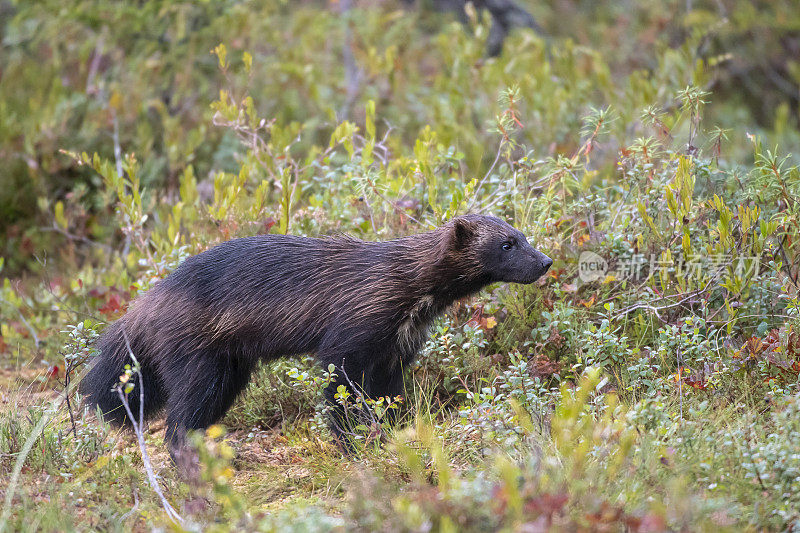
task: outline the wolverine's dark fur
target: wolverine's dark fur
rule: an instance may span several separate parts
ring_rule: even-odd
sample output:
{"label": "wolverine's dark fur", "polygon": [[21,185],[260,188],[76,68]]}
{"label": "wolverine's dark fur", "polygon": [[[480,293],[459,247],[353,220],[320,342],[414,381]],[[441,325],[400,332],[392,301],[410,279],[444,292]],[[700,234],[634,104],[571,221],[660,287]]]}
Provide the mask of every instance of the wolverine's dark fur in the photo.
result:
{"label": "wolverine's dark fur", "polygon": [[[545,273],[553,261],[531,247],[520,232],[495,217],[471,215],[457,218],[434,231],[384,242],[366,242],[347,237],[313,238],[271,235],[232,240],[189,259],[132,304],[126,315],[106,329],[99,342],[100,355],[81,385],[90,403],[120,425],[126,423],[126,416],[114,387],[133,353],[140,362],[145,394],[145,418],[167,407],[167,437],[175,450],[187,429],[205,428],[219,419],[246,385],[257,362],[312,352],[323,365],[334,364],[341,383],[362,386],[367,396],[398,395],[402,389],[402,366],[410,362],[424,341],[430,324],[448,305],[494,281],[532,282]],[[138,414],[139,385],[129,395],[132,413]],[[326,389],[327,400],[332,403],[337,384]],[[332,424],[335,433],[341,430],[339,422]]]}

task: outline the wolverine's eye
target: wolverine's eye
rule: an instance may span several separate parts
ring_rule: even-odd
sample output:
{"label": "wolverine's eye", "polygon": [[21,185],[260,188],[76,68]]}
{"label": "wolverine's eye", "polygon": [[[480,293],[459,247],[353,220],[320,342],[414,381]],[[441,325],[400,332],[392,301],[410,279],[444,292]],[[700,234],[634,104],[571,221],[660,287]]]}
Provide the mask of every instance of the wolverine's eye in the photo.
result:
{"label": "wolverine's eye", "polygon": [[514,245],[514,243],[507,241],[502,244],[502,249],[506,251],[508,251],[512,249]]}

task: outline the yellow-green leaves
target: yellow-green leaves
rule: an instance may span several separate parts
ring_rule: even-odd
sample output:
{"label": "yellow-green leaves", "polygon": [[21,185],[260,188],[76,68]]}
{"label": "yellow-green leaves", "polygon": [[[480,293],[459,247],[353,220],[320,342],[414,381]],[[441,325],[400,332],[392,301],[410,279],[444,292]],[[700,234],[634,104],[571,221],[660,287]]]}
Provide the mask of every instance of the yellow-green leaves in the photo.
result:
{"label": "yellow-green leaves", "polygon": [[211,53],[217,56],[219,65],[220,68],[224,70],[228,67],[227,58],[227,48],[222,42],[213,49]]}
{"label": "yellow-green leaves", "polygon": [[592,367],[586,369],[576,389],[570,389],[565,383],[561,388],[561,398],[552,419],[551,430],[555,448],[563,459],[565,467],[570,471],[585,475],[591,472],[597,457],[603,457],[606,464],[598,464],[597,467],[603,469],[606,475],[613,477],[629,458],[636,435],[635,430],[625,424],[625,412],[614,394],[604,394],[605,407],[600,416],[592,415],[590,408],[590,397],[598,393],[608,381],[601,368]]}
{"label": "yellow-green leaves", "polygon": [[366,136],[362,150],[361,160],[362,162],[362,167],[367,167],[371,165],[373,161],[373,151],[375,144],[375,137],[376,133],[374,120],[375,116],[375,104],[373,100],[371,100],[366,103],[365,124]]}
{"label": "yellow-green leaves", "polygon": [[253,58],[251,54],[249,52],[245,51],[244,53],[243,51],[243,62],[247,73],[250,74],[252,70]]}
{"label": "yellow-green leaves", "polygon": [[725,248],[729,248],[733,245],[732,232],[733,213],[719,196],[715,194],[712,199],[712,203],[718,214],[719,218],[717,225],[717,229],[720,245]]}
{"label": "yellow-green leaves", "polygon": [[341,143],[345,148],[350,158],[352,159],[355,153],[355,148],[353,142],[353,136],[358,132],[359,128],[354,123],[347,121],[342,121],[335,129],[331,136],[329,147],[332,148]]}
{"label": "yellow-green leaves", "polygon": [[63,229],[68,229],[68,222],[65,216],[64,211],[64,204],[60,200],[56,202],[54,209],[54,215],[55,221],[58,226]]}
{"label": "yellow-green leaves", "polygon": [[656,226],[653,218],[649,214],[644,203],[639,202],[637,205],[638,212],[643,221],[644,221],[659,241],[661,239],[661,233]]}
{"label": "yellow-green leaves", "polygon": [[251,172],[251,165],[244,164],[237,175],[221,172],[216,174],[214,178],[214,203],[208,206],[208,210],[209,214],[214,220],[221,221],[226,218],[238,199]]}

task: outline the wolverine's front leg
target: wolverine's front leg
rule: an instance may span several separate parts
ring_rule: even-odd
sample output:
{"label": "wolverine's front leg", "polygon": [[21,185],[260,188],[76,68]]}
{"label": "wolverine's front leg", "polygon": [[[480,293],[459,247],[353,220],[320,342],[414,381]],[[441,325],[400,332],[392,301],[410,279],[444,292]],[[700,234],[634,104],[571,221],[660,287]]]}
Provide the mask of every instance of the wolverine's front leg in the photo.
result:
{"label": "wolverine's front leg", "polygon": [[329,407],[328,420],[330,430],[345,453],[354,453],[353,439],[355,435],[354,428],[361,424],[368,423],[368,417],[360,400],[366,397],[363,384],[369,380],[368,372],[364,370],[355,362],[349,363],[356,358],[351,355],[346,355],[340,358],[338,364],[329,361],[323,363],[326,367],[333,363],[335,376],[324,391],[325,400]]}
{"label": "wolverine's front leg", "polygon": [[354,332],[343,329],[332,328],[331,333],[321,344],[318,354],[318,358],[324,369],[333,365],[335,376],[325,389],[324,396],[329,408],[328,418],[330,430],[345,453],[351,453],[355,451],[353,446],[354,428],[360,424],[364,423],[362,406],[358,400],[365,396],[364,384],[370,380],[369,354],[358,341],[358,335]]}
{"label": "wolverine's front leg", "polygon": [[[398,356],[380,340],[365,333],[365,328],[332,328],[321,344],[318,355],[323,367],[334,366],[335,377],[325,390],[325,397],[330,409],[329,423],[332,432],[347,453],[353,452],[354,428],[362,424],[379,434],[381,422],[376,417],[370,406],[363,404],[363,400],[389,396],[393,398],[403,392],[403,367]],[[397,412],[393,408],[387,417],[390,424],[395,421]]]}
{"label": "wolverine's front leg", "polygon": [[[374,364],[369,375],[369,379],[365,383],[365,390],[369,398],[376,399],[383,397],[390,397],[390,402],[398,396],[402,395],[404,391],[403,384],[403,365],[398,358],[388,358],[387,360],[378,362]],[[399,409],[389,409],[385,415],[385,419],[389,424],[394,425],[397,421],[399,413]]]}
{"label": "wolverine's front leg", "polygon": [[[330,409],[329,414],[329,427],[345,453],[350,454],[355,453],[354,440],[355,434],[354,429],[360,425],[370,428],[370,433],[383,438],[381,423],[385,421],[395,425],[399,414],[397,409],[392,409],[385,413],[383,419],[378,419],[372,407],[361,402],[367,399],[374,400],[381,397],[389,397],[393,399],[403,392],[403,376],[400,364],[394,367],[382,364],[373,365],[365,369],[361,365],[362,360],[352,356],[344,356],[344,363],[334,364],[336,377],[325,390],[325,397]],[[348,360],[353,362],[348,365]]]}

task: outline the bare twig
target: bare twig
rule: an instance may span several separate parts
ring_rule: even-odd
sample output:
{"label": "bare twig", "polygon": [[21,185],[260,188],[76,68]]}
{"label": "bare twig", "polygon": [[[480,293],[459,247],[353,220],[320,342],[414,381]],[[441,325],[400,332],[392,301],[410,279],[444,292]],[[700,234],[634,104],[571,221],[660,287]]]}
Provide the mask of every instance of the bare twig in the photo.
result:
{"label": "bare twig", "polygon": [[348,13],[351,8],[351,0],[340,0],[339,5],[340,14],[344,28],[344,40],[342,44],[342,60],[344,68],[344,72],[346,89],[346,99],[340,114],[345,118],[348,117],[358,95],[360,91],[360,87],[361,73],[356,63],[353,51],[353,38]]}
{"label": "bare twig", "polygon": [[104,26],[103,31],[98,38],[89,68],[86,84],[86,93],[91,94],[95,91],[94,82],[97,73],[99,69],[101,59],[103,54],[105,37],[105,28]]}
{"label": "bare twig", "polygon": [[635,310],[642,309],[648,310],[652,312],[664,323],[664,319],[660,316],[659,311],[663,311],[669,309],[680,306],[689,300],[707,292],[714,280],[712,279],[707,283],[705,287],[679,295],[682,299],[667,305],[657,307],[644,303],[639,303],[620,310],[614,317],[616,319],[629,313]]}
{"label": "bare twig", "polygon": [[[400,213],[416,223],[422,226],[427,225],[424,223],[422,222],[406,212],[406,211],[398,206],[393,202],[386,198],[377,188],[373,181],[369,178],[367,178],[367,182],[371,189],[373,193],[377,196],[382,200],[387,203]],[[431,224],[427,224],[429,226],[434,226]]]}
{"label": "bare twig", "polygon": [[352,382],[344,368],[344,358],[342,362],[341,372],[344,377],[356,396],[360,403],[362,404],[363,408],[358,411],[363,415],[365,412],[369,415],[371,424],[377,424],[378,420],[374,416],[370,409],[367,406],[365,399],[366,397],[363,393],[361,387],[357,386]]}
{"label": "bare twig", "polygon": [[119,519],[120,523],[124,522],[126,519],[138,510],[139,506],[138,490],[133,486],[134,503],[133,507],[129,511],[122,515]]}
{"label": "bare twig", "polygon": [[490,176],[497,164],[501,156],[502,152],[505,142],[501,141],[498,147],[498,149],[494,160],[490,167],[478,184],[474,190],[475,193],[468,207],[468,211],[474,207],[475,202],[478,197],[478,193],[486,181]]}
{"label": "bare twig", "polygon": [[367,212],[373,232],[377,234],[377,230],[375,224],[373,214],[373,210],[369,202],[367,195],[364,195],[363,200],[366,207]]}
{"label": "bare twig", "polygon": [[128,353],[134,363],[139,384],[139,421],[133,416],[127,396],[119,385],[116,389],[117,393],[130,420],[137,439],[149,483],[158,496],[167,515],[172,521],[179,525],[183,525],[185,521],[171,505],[164,494],[160,486],[156,475],[153,469],[146,446],[143,429],[144,415],[144,384],[140,366],[130,346],[127,336],[123,329],[123,334]]}
{"label": "bare twig", "polygon": [[123,177],[122,152],[119,137],[119,122],[116,111],[113,107],[112,109],[113,132],[112,136],[114,151],[115,165],[116,171],[119,177]]}
{"label": "bare twig", "polygon": [[52,227],[45,226],[38,229],[41,231],[47,231],[59,233],[69,239],[85,243],[94,246],[102,248],[109,251],[111,250],[111,246],[95,241],[83,236],[73,234],[57,226],[55,222],[54,222]]}
{"label": "bare twig", "polygon": [[676,356],[678,368],[678,376],[680,407],[680,417],[681,423],[683,420],[683,393],[682,389],[683,377],[683,364],[681,352],[680,347],[676,350]]}
{"label": "bare twig", "polygon": [[64,392],[65,400],[70,419],[72,431],[75,438],[78,439],[76,424],[72,408],[69,391],[71,374],[75,368],[74,361],[70,360],[65,366],[65,379]]}

